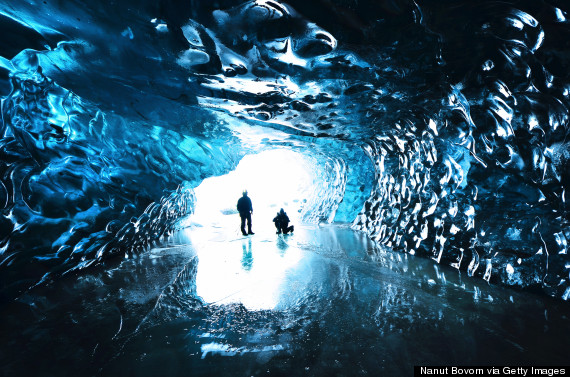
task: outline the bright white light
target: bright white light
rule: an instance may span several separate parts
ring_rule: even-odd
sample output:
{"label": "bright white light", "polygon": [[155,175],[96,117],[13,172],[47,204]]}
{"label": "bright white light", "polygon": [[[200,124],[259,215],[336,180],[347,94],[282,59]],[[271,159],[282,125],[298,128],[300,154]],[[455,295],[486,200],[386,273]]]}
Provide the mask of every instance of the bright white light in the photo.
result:
{"label": "bright white light", "polygon": [[311,196],[315,173],[310,163],[302,154],[287,150],[278,149],[246,156],[240,162],[235,171],[223,176],[206,179],[195,189],[196,205],[194,215],[190,218],[193,223],[205,226],[229,227],[239,233],[240,222],[236,207],[237,201],[242,195],[242,190],[247,190],[253,206],[252,224],[254,232],[275,229],[272,220],[281,207],[287,212],[292,224],[298,223],[300,210],[306,198]]}
{"label": "bright white light", "polygon": [[[199,261],[196,279],[197,293],[207,304],[225,304],[239,302],[249,309],[271,309],[276,305],[282,292],[281,286],[287,277],[287,271],[298,263],[301,257],[299,249],[288,244],[301,235],[277,236],[272,220],[281,207],[285,209],[293,225],[299,226],[299,212],[308,196],[312,193],[316,174],[310,161],[301,154],[287,150],[272,150],[244,157],[235,170],[227,175],[206,179],[195,190],[196,202],[195,213],[189,218],[191,226],[188,231]],[[252,219],[254,236],[242,237],[240,229],[240,219],[235,206],[245,188],[254,205]]]}
{"label": "bright white light", "polygon": [[[250,310],[272,309],[276,306],[284,292],[283,284],[287,282],[287,272],[298,263],[302,256],[301,250],[296,247],[288,247],[279,243],[291,242],[291,239],[274,241],[277,235],[273,234],[272,242],[268,239],[261,239],[256,236],[222,242],[217,245],[210,239],[200,239],[199,231],[192,233],[192,239],[199,259],[196,280],[196,293],[208,304],[222,305],[234,303],[240,303]],[[204,230],[203,236],[211,237],[216,235]]]}

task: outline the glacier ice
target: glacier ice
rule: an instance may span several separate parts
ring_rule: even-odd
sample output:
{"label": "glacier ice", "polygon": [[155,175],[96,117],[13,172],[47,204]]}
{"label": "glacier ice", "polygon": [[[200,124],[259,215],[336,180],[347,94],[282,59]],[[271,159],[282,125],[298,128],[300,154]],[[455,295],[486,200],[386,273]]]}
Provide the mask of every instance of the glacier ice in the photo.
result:
{"label": "glacier ice", "polygon": [[[0,161],[0,268],[3,297],[15,298],[26,289],[66,273],[100,262],[110,255],[134,255],[177,228],[177,221],[193,211],[193,189],[207,178],[231,172],[243,156],[282,147],[305,155],[322,171],[339,178],[325,197],[332,201],[305,218],[310,222],[346,220],[381,244],[401,252],[429,257],[490,281],[537,289],[551,296],[567,299],[569,286],[567,185],[569,177],[568,110],[570,88],[566,39],[570,34],[566,5],[558,1],[483,2],[479,4],[404,0],[380,2],[370,0],[318,2],[261,0],[243,1],[78,2],[64,3],[47,1],[41,3],[9,1],[0,5],[1,22],[13,37],[0,41],[0,88],[3,92]],[[353,204],[365,202],[360,210]]]}
{"label": "glacier ice", "polygon": [[357,367],[361,374],[407,375],[420,361],[443,365],[461,363],[490,363],[564,364],[567,360],[569,307],[566,302],[492,285],[430,260],[379,248],[363,233],[355,232],[346,225],[304,225],[295,229],[295,235],[277,236],[271,232],[257,232],[254,237],[241,237],[238,230],[226,227],[188,227],[176,232],[158,247],[115,263],[65,276],[52,284],[40,286],[3,307],[3,373],[8,376],[26,375],[38,370],[49,375],[121,375],[125,369],[136,375],[194,376],[273,375],[299,375],[307,371],[315,376],[352,375]]}

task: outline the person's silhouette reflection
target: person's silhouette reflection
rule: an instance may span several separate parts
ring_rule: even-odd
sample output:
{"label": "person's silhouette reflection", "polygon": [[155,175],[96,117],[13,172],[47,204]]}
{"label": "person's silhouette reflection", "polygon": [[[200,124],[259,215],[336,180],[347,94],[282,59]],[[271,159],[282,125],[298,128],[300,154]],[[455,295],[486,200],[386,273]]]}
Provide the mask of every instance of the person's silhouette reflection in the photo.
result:
{"label": "person's silhouette reflection", "polygon": [[245,239],[242,244],[242,248],[243,252],[241,261],[242,267],[244,270],[249,271],[251,270],[253,262],[252,249],[251,239],[248,239],[246,244]]}
{"label": "person's silhouette reflection", "polygon": [[286,252],[289,247],[288,243],[286,242],[284,237],[279,237],[277,240],[277,246],[278,252],[281,257],[284,257]]}

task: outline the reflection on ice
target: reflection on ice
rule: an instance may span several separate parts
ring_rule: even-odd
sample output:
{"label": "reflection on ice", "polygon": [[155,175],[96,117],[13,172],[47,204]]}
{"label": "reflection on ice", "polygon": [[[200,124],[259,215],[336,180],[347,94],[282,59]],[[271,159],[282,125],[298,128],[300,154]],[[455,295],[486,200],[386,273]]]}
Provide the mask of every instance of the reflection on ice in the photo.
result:
{"label": "reflection on ice", "polygon": [[289,270],[295,267],[301,257],[301,251],[297,248],[289,248],[285,251],[287,241],[280,238],[277,243],[259,241],[250,237],[223,243],[214,248],[209,244],[202,248],[200,242],[195,246],[198,258],[198,266],[196,278],[196,287],[197,295],[207,304],[215,304],[220,305],[234,303],[241,303],[248,309],[252,310],[273,309],[279,301],[283,282]]}
{"label": "reflection on ice", "polygon": [[[279,375],[410,375],[414,365],[536,364],[564,364],[567,360],[570,309],[565,303],[489,284],[450,267],[438,265],[432,260],[376,249],[370,239],[345,227],[304,225],[287,237],[261,231],[250,237],[238,237],[232,229],[208,227],[192,227],[174,235],[167,246],[122,262],[114,268],[90,271],[58,282],[53,287],[29,295],[19,303],[25,310],[14,307],[3,308],[2,334],[6,334],[5,355],[0,355],[0,361],[8,367],[6,375],[27,375],[30,358],[49,375],[87,375],[86,367],[99,369],[98,375],[119,375],[126,369],[138,376],[179,376],[192,371],[192,376]],[[56,365],[51,362],[55,357],[63,362]],[[33,308],[23,307],[32,301]]]}

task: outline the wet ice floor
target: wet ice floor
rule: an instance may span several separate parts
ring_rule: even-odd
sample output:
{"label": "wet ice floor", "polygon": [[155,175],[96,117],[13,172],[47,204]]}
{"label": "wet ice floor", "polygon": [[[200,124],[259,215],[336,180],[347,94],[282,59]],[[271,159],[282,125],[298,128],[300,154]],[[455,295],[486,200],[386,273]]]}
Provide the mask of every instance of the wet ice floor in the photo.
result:
{"label": "wet ice floor", "polygon": [[51,287],[36,291],[18,302],[3,308],[2,351],[1,361],[6,375],[21,375],[29,371],[37,375],[70,375],[197,376],[309,376],[412,375],[414,365],[530,365],[567,364],[570,341],[570,307],[567,303],[491,285],[425,259],[379,250],[364,235],[340,226],[306,226],[297,228],[294,235],[278,236],[268,229],[250,237],[241,237],[233,229],[197,227],[186,229],[170,239],[168,244],[133,259],[64,279]]}

